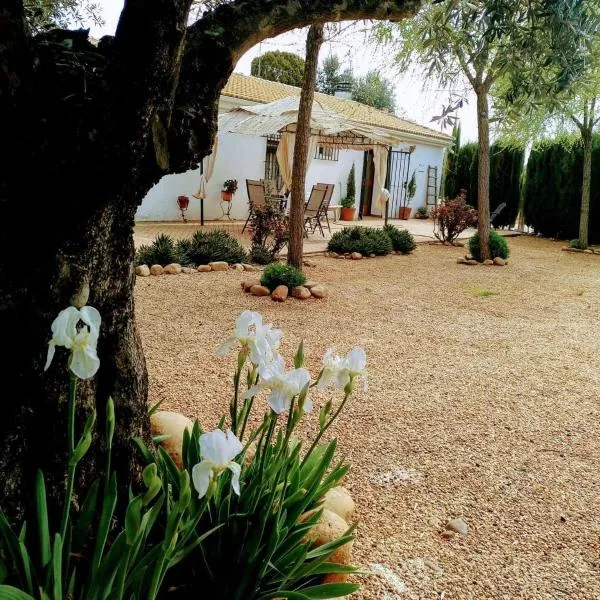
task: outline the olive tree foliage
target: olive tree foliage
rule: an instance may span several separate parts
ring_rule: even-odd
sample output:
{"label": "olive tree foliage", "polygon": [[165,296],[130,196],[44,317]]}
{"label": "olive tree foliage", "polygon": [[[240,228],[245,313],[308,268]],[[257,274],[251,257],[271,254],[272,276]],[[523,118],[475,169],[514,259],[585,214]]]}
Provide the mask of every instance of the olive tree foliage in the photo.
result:
{"label": "olive tree foliage", "polygon": [[416,65],[419,71],[440,85],[451,89],[465,85],[476,94],[479,148],[478,197],[479,232],[483,259],[489,258],[489,229],[490,123],[494,121],[490,111],[490,100],[503,94],[503,101],[519,114],[535,103],[551,103],[556,94],[566,89],[581,76],[589,52],[588,44],[595,17],[591,5],[598,0],[484,0],[477,2],[470,0],[428,0],[415,19],[395,25],[381,26],[378,30],[379,40],[396,45],[399,70],[411,69]]}
{"label": "olive tree foliage", "polygon": [[275,51],[269,51],[260,56],[253,58],[251,65],[251,74],[254,76],[281,83],[298,87],[302,86],[304,72],[305,62],[301,57],[291,52]]}
{"label": "olive tree foliage", "polygon": [[89,0],[24,0],[23,5],[26,22],[33,32],[39,33],[50,29],[72,25],[81,26],[91,22],[99,25],[103,24],[100,4]]}

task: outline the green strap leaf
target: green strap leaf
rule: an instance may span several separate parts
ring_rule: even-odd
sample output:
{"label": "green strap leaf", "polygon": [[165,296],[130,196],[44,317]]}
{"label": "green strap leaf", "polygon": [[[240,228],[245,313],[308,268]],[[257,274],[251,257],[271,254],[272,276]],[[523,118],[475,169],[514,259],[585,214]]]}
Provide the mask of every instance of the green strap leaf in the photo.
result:
{"label": "green strap leaf", "polygon": [[36,599],[32,596],[12,586],[4,585],[0,585],[0,597],[3,600],[34,600]]}
{"label": "green strap leaf", "polygon": [[40,561],[43,568],[47,566],[51,559],[51,549],[47,505],[46,491],[44,477],[42,471],[38,470],[36,474],[35,483],[35,502],[37,515],[40,550]]}

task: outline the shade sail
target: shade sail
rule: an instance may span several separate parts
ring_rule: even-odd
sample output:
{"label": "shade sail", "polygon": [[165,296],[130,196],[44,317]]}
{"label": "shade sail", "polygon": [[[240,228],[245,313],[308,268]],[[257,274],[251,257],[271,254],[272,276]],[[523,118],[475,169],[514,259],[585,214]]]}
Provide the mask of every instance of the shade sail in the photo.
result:
{"label": "shade sail", "polygon": [[[344,117],[314,100],[311,115],[311,135],[317,137],[317,142],[324,145],[333,145],[356,149],[369,149],[375,145],[394,146],[406,141],[401,133],[396,134],[380,128],[363,124]],[[219,116],[219,131],[248,135],[265,136],[286,132],[295,133],[300,101],[299,96],[291,96],[268,104],[239,107]]]}

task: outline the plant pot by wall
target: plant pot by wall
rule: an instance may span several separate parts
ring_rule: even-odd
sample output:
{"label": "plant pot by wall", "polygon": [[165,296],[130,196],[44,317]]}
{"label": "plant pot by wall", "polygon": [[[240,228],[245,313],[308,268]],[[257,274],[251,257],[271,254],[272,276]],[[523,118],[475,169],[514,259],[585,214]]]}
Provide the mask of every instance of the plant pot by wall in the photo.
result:
{"label": "plant pot by wall", "polygon": [[228,201],[228,202],[232,201],[233,193],[231,192],[223,191],[221,192],[222,196],[222,200],[224,201]]}
{"label": "plant pot by wall", "polygon": [[412,210],[410,207],[401,207],[399,210],[399,218],[405,220],[411,219],[410,218]]}
{"label": "plant pot by wall", "polygon": [[356,209],[355,207],[342,207],[340,211],[340,220],[345,221],[353,221],[355,217],[355,213]]}
{"label": "plant pot by wall", "polygon": [[189,197],[185,196],[178,196],[178,200],[177,198],[179,209],[183,210],[187,209],[189,205]]}

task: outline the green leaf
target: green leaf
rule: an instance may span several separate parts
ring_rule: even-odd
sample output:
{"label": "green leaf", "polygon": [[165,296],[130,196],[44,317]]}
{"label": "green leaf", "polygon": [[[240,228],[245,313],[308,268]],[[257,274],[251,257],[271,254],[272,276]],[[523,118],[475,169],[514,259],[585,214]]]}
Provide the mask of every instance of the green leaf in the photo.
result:
{"label": "green leaf", "polygon": [[85,455],[91,446],[93,430],[96,419],[96,411],[93,410],[86,421],[82,435],[74,450],[69,462],[71,466],[77,465]]}
{"label": "green leaf", "polygon": [[114,472],[110,479],[108,487],[104,491],[101,516],[96,537],[96,542],[92,566],[92,573],[95,574],[100,566],[102,556],[104,552],[109,529],[117,500],[117,482],[116,475]]}
{"label": "green leaf", "polygon": [[43,568],[51,561],[51,552],[47,505],[46,492],[44,478],[43,474],[41,470],[37,470],[35,480],[35,500],[37,516],[39,540],[40,546],[40,563]]}
{"label": "green leaf", "polygon": [[114,402],[112,398],[113,397],[109,397],[106,406],[106,434],[107,446],[109,450],[112,448],[112,443],[114,435],[115,427],[115,415]]}
{"label": "green leaf", "polygon": [[153,415],[159,408],[164,401],[164,399],[162,399],[155,404],[149,409],[148,414],[149,417]]}
{"label": "green leaf", "polygon": [[62,542],[60,534],[56,533],[53,548],[53,576],[54,584],[53,586],[54,600],[63,600],[62,585]]}
{"label": "green leaf", "polygon": [[80,516],[74,530],[74,538],[73,542],[75,547],[81,547],[87,539],[89,529],[95,514],[100,483],[100,480],[95,480],[90,487],[83,504],[80,512]]}
{"label": "green leaf", "polygon": [[143,500],[140,496],[136,496],[129,504],[126,510],[125,519],[125,529],[127,544],[129,545],[133,545],[138,535],[142,519],[141,512],[143,504]]}
{"label": "green leaf", "polygon": [[12,586],[6,585],[0,585],[0,597],[3,600],[34,600],[36,599],[32,596]]}

